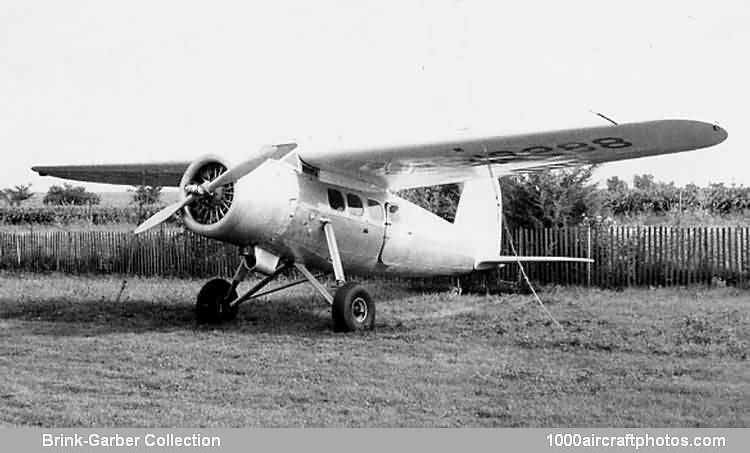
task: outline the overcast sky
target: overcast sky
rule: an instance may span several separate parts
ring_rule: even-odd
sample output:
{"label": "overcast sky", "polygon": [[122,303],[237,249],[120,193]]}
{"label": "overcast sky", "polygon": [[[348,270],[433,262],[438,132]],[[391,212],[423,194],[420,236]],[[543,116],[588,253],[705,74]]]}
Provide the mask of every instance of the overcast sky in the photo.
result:
{"label": "overcast sky", "polygon": [[338,141],[422,139],[467,129],[498,134],[604,123],[588,110],[600,111],[620,122],[667,118],[687,118],[719,123],[730,132],[726,143],[704,151],[609,164],[596,173],[599,179],[616,174],[628,179],[635,173],[650,173],[662,180],[705,185],[709,181],[750,185],[750,94],[750,1],[487,1],[357,1],[268,2],[24,0],[0,2],[0,113],[1,187],[30,182],[38,192],[61,180],[38,177],[28,169],[33,165],[186,160],[211,151],[237,158],[265,143],[294,140],[334,144]]}

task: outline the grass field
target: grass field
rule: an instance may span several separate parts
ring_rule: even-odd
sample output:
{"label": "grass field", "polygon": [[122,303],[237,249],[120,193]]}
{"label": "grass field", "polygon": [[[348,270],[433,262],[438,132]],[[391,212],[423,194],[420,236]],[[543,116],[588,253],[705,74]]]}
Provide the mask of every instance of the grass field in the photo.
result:
{"label": "grass field", "polygon": [[609,292],[576,288],[546,288],[542,299],[565,328],[557,331],[528,295],[451,297],[447,292],[425,293],[385,284],[368,284],[378,302],[377,331],[363,334],[332,334],[328,306],[306,286],[243,307],[236,322],[217,328],[196,326],[190,311],[201,281],[130,279],[118,303],[122,280],[115,278],[0,274],[0,425],[79,426],[687,426],[750,426],[750,368],[747,357],[750,340],[750,292],[727,288]]}

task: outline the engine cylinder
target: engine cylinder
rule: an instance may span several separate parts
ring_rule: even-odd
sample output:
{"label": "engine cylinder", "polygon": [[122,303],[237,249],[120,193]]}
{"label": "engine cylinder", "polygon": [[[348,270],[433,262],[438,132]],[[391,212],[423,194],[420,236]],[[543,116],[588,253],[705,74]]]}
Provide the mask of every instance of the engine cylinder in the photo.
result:
{"label": "engine cylinder", "polygon": [[235,184],[230,183],[216,189],[211,193],[200,192],[202,184],[213,180],[229,169],[229,164],[221,157],[214,155],[206,155],[197,159],[188,167],[183,176],[180,185],[182,189],[181,194],[183,198],[187,197],[189,192],[193,191],[195,195],[195,200],[183,209],[183,219],[187,228],[197,233],[210,237],[217,237],[226,227],[231,216],[236,199]]}

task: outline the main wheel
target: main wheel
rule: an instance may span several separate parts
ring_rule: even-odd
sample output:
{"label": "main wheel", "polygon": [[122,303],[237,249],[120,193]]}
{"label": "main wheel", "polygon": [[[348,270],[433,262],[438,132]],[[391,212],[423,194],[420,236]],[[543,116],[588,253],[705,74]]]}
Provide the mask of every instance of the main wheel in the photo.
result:
{"label": "main wheel", "polygon": [[374,328],[375,314],[375,304],[368,292],[360,285],[353,283],[347,283],[336,291],[332,308],[333,326],[333,330],[337,332],[344,332],[364,330],[370,330]]}
{"label": "main wheel", "polygon": [[228,302],[226,296],[232,286],[228,281],[218,278],[209,281],[203,286],[197,296],[196,309],[197,322],[204,323],[217,324],[234,319],[238,312],[238,306],[229,306],[229,301],[237,300],[237,294],[234,289]]}

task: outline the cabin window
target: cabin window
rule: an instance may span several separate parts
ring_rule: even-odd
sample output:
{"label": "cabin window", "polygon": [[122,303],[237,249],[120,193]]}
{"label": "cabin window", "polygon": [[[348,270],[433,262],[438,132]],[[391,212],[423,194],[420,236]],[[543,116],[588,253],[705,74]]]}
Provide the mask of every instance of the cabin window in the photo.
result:
{"label": "cabin window", "polygon": [[368,199],[368,204],[367,208],[370,219],[377,221],[383,221],[383,211],[381,206],[378,201],[372,199]]}
{"label": "cabin window", "polygon": [[347,194],[346,199],[350,213],[357,216],[362,216],[364,212],[363,204],[361,199],[357,196],[352,194]]}
{"label": "cabin window", "polygon": [[343,196],[338,190],[332,189],[328,189],[328,198],[330,207],[335,210],[340,211],[345,211],[345,204]]}

